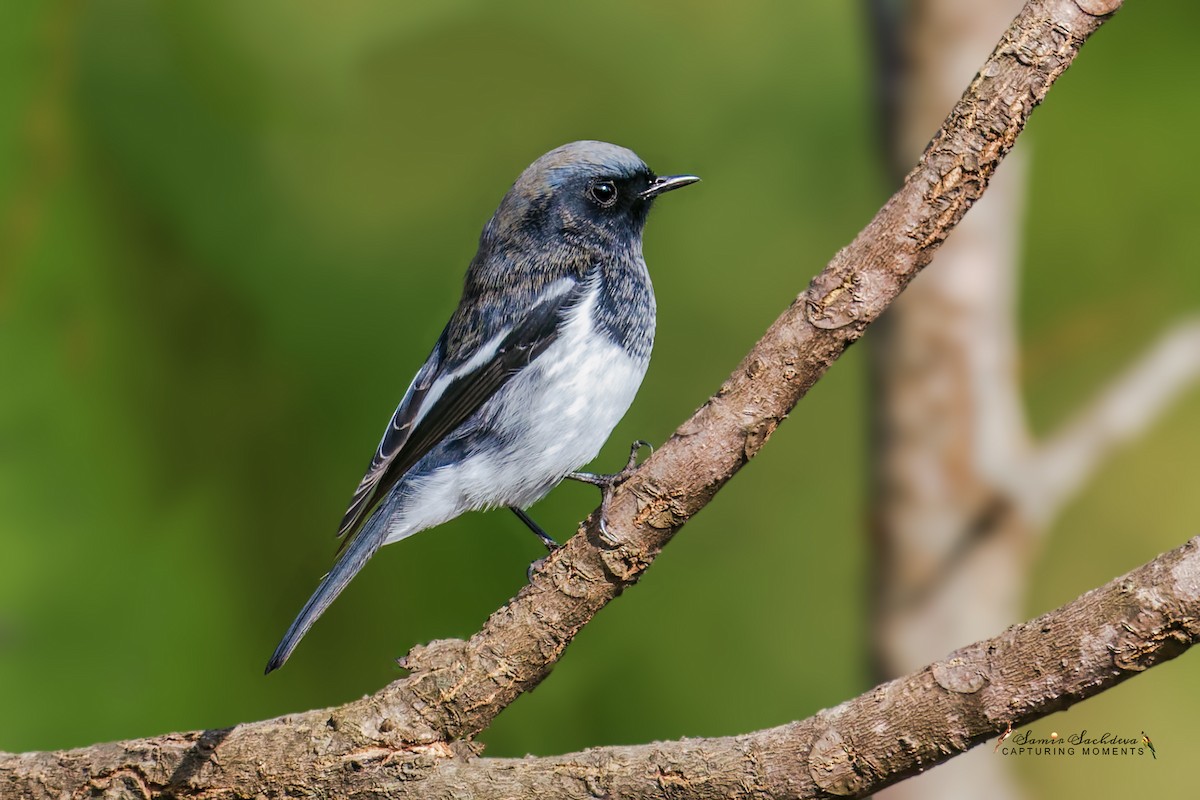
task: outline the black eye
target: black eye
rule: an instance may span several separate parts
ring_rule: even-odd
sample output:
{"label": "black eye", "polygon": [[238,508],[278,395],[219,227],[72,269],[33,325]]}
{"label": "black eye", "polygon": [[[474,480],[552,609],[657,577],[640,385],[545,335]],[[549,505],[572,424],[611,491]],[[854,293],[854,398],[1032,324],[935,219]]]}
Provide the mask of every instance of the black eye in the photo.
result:
{"label": "black eye", "polygon": [[599,181],[589,185],[587,192],[588,197],[602,207],[610,207],[617,201],[617,190],[613,182],[609,181]]}

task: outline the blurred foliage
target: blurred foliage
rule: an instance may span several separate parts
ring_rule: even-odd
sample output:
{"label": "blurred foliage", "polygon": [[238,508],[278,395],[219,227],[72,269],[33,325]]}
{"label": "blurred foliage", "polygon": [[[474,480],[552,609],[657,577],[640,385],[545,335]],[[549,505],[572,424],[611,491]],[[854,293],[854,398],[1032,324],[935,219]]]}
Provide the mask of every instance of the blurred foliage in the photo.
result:
{"label": "blurred foliage", "polygon": [[[393,661],[415,643],[468,634],[519,587],[540,546],[509,514],[471,515],[382,552],[311,632],[285,670],[264,679],[262,664],[332,557],[334,529],[389,414],[453,307],[480,228],[509,184],[534,157],[567,140],[598,137],[635,148],[656,170],[697,172],[706,182],[659,205],[645,243],[661,307],[655,359],[638,400],[595,466],[616,467],[632,438],[664,439],[719,383],[763,329],[886,197],[867,85],[869,56],[856,3],[586,4],[185,2],[31,3],[0,5],[0,536],[4,554],[0,596],[0,749],[62,748],[180,729],[207,728],[346,701],[400,674]],[[482,738],[491,754],[557,753],[593,745],[744,732],[803,717],[867,689],[863,518],[866,390],[861,353],[851,351],[814,390],[757,460],[674,543],[644,579],[585,630],[549,680],[502,715]],[[1189,101],[1200,75],[1191,53],[1200,6],[1132,3],[1090,43],[1031,123],[1033,162],[1022,314],[1028,396],[1037,429],[1050,430],[1173,319],[1200,308],[1194,237],[1200,167],[1190,155],[1199,110]],[[1053,607],[1197,533],[1200,399],[1194,392],[1142,442],[1113,462],[1059,524],[1037,573],[1030,614]],[[1146,729],[1159,745],[1159,762],[1042,761],[1022,765],[1035,794],[1165,790],[1186,773],[1179,759],[1197,743],[1196,655],[1063,714],[1062,729]],[[564,536],[597,501],[589,487],[565,485],[535,509],[541,523]]]}

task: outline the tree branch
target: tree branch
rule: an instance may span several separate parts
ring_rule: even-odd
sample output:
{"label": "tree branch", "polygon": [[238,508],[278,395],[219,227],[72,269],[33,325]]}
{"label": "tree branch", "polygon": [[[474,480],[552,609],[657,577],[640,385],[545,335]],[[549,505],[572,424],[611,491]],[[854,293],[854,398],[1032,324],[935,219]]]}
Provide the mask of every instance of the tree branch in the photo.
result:
{"label": "tree branch", "polygon": [[[988,636],[1023,618],[1028,558],[1026,519],[1006,511],[1009,481],[1002,481],[1030,450],[1018,376],[1017,290],[1026,187],[1030,167],[1028,142],[1016,146],[982,198],[937,254],[937,263],[903,293],[868,337],[870,377],[870,630],[876,682],[902,676],[967,642]],[[1024,0],[910,0],[904,4],[904,25],[894,33],[907,56],[899,85],[903,90],[899,123],[888,148],[889,164],[904,164],[922,149],[926,138]],[[930,800],[968,797],[1013,800],[1022,796],[1009,760],[994,757],[984,748],[915,780],[905,781],[879,794],[880,800]]]}
{"label": "tree branch", "polygon": [[1114,449],[1134,438],[1159,417],[1169,403],[1200,378],[1200,319],[1179,323],[1166,333],[1123,373],[1114,379],[1095,399],[1034,452],[1026,469],[1020,471],[1022,482],[1016,492],[1025,513],[1038,520],[1050,518],[1072,497]]}
{"label": "tree branch", "polygon": [[1013,145],[1031,113],[1086,40],[1107,18],[1084,12],[1074,0],[1031,0],[1016,18],[901,187],[848,247],[842,249],[769,329],[715,395],[675,432],[613,497],[607,521],[618,544],[609,546],[596,535],[594,514],[584,531],[550,556],[529,585],[467,642],[439,642],[413,651],[403,663],[414,672],[368,701],[374,715],[414,698],[429,728],[449,738],[471,737],[521,693],[539,683],[581,626],[640,576],[671,538],[763,445],[795,404],[929,261],[940,244],[985,189],[995,169]]}
{"label": "tree branch", "polygon": [[[397,751],[381,746],[327,753],[322,737],[309,741],[310,758],[320,769],[264,780],[262,760],[271,754],[256,742],[248,753],[237,729],[170,736],[67,752],[0,757],[0,795],[9,798],[59,797],[78,789],[106,796],[200,795],[209,798],[244,797],[259,793],[358,797],[429,798],[484,796],[491,798],[561,797],[566,798],[753,798],[757,800],[866,795],[943,762],[1006,730],[1064,709],[1178,655],[1200,640],[1200,541],[1199,537],[1047,614],[959,650],[941,660],[802,721],[741,736],[602,748],[547,758],[503,759],[448,758],[450,747],[437,744]],[[290,729],[288,717],[275,721]]]}
{"label": "tree branch", "polygon": [[[900,188],[852,243],[841,251],[777,320],[718,391],[615,493],[607,519],[616,544],[599,539],[592,514],[579,535],[549,557],[518,596],[496,612],[469,641],[448,640],[413,649],[403,663],[412,673],[369,697],[332,710],[310,712],[218,731],[178,734],[62,754],[1,757],[0,772],[22,797],[58,796],[56,788],[105,779],[135,794],[185,786],[190,793],[237,795],[332,792],[352,779],[356,791],[383,790],[399,775],[416,786],[442,773],[439,763],[471,751],[460,741],[481,732],[503,708],[543,679],[579,630],[608,602],[634,583],[671,538],[760,449],[794,405],[928,262],[943,240],[982,193],[1037,104],[1120,0],[1029,0]],[[915,753],[927,753],[924,741],[910,743]]]}
{"label": "tree branch", "polygon": [[553,758],[512,760],[478,759],[438,773],[419,787],[421,797],[450,797],[470,787],[487,787],[489,798],[542,796],[551,786],[563,797],[682,798],[863,796],[943,762],[1013,726],[1020,726],[1089,698],[1153,666],[1174,658],[1200,640],[1200,541],[1198,537],[1054,611],[952,653],[944,659],[800,722],[743,736],[592,750]]}
{"label": "tree branch", "polygon": [[[1147,427],[1200,373],[1200,321],[1177,328],[1043,444],[1030,434],[1021,393],[1016,309],[1021,231],[1029,152],[1022,144],[1011,153],[984,198],[938,253],[937,263],[899,298],[870,336],[871,477],[870,494],[871,621],[877,681],[904,674],[963,643],[989,634],[1021,619],[1034,565],[1055,516],[1108,456]],[[899,43],[889,48],[906,56],[887,80],[902,93],[901,111],[888,152],[888,164],[904,164],[915,153],[1023,0],[912,0],[905,4],[904,26],[889,32]],[[990,800],[1010,800],[1025,795],[1010,761],[980,750],[924,777],[898,785],[880,795],[888,800],[985,796]]]}

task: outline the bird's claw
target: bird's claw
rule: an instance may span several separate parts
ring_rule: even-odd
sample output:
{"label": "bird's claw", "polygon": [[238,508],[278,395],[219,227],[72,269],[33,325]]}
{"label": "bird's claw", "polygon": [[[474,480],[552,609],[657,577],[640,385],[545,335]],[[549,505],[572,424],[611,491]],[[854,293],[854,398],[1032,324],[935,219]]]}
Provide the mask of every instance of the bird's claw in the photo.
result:
{"label": "bird's claw", "polygon": [[608,510],[615,487],[629,478],[638,466],[638,452],[644,447],[654,449],[650,443],[639,439],[632,444],[629,457],[626,464],[618,473],[600,474],[584,472],[576,472],[568,474],[569,478],[596,486],[600,489],[602,496],[598,526],[599,536],[602,542],[611,547],[619,545],[619,540],[609,532],[606,521]]}
{"label": "bird's claw", "polygon": [[599,538],[603,544],[611,548],[617,547],[620,543],[619,539],[610,533],[607,527],[604,511],[602,507],[601,516],[598,525]]}
{"label": "bird's claw", "polygon": [[616,476],[618,483],[628,479],[638,465],[638,453],[643,447],[649,449],[652,456],[654,448],[652,444],[644,440],[638,439],[633,442],[630,449],[629,457],[625,466]]}

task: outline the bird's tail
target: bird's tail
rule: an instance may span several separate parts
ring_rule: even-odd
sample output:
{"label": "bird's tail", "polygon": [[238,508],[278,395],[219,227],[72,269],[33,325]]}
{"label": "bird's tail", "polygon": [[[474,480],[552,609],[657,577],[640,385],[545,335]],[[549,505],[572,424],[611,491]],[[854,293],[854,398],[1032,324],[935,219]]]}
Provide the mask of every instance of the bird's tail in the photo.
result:
{"label": "bird's tail", "polygon": [[266,666],[265,675],[283,665],[305,634],[379,548],[382,544],[388,527],[382,515],[377,513],[341,554],[328,574],[323,577],[315,591],[288,629]]}

